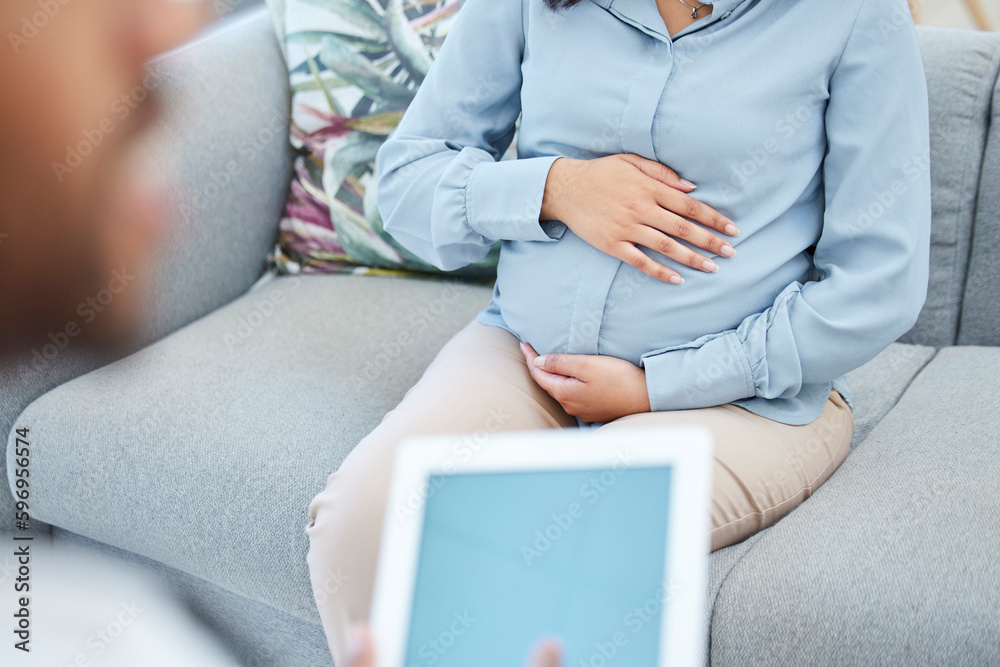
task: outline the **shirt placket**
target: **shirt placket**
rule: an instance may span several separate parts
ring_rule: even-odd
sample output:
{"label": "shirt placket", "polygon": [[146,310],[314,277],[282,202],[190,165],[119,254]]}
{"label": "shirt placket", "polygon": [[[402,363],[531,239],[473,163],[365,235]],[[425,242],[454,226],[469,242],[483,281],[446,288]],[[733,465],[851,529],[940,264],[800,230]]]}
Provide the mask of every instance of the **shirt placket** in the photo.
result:
{"label": "shirt placket", "polygon": [[[715,22],[717,17],[689,26],[677,34],[672,40],[665,32],[654,3],[611,2],[607,4],[600,3],[619,19],[646,34],[649,39],[643,40],[643,51],[637,55],[635,69],[628,74],[633,77],[619,130],[623,151],[659,162],[653,140],[654,120],[670,81],[675,65],[675,40],[702,29]],[[623,262],[589,246],[575,296],[569,335],[569,352],[575,354],[601,354],[600,337],[605,309]],[[730,12],[726,11],[721,18],[728,17]]]}
{"label": "shirt placket", "polygon": [[[672,72],[673,61],[671,43],[652,37],[645,42],[645,51],[638,57],[619,132],[623,151],[657,161],[652,135],[653,121]],[[600,354],[600,340],[601,326],[609,296],[622,262],[590,246],[575,296],[569,338],[569,352],[575,354]]]}

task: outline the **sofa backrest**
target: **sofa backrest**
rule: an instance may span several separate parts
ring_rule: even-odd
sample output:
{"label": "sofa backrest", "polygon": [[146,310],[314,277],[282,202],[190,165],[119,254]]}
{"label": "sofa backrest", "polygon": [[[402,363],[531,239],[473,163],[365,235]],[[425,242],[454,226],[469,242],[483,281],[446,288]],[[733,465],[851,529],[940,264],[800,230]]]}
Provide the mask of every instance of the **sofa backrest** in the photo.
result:
{"label": "sofa backrest", "polygon": [[[1000,340],[1000,315],[994,289],[981,284],[980,273],[1000,277],[1000,257],[979,244],[987,242],[992,228],[994,248],[999,241],[997,189],[1000,181],[1000,135],[991,118],[1000,111],[994,104],[1000,67],[1000,33],[920,26],[918,36],[928,83],[930,110],[932,200],[933,206],[930,279],[927,300],[916,325],[900,341],[941,347],[967,341]],[[990,153],[985,149],[990,136]],[[970,271],[977,276],[970,281]]]}
{"label": "sofa backrest", "polygon": [[1000,345],[1000,80],[993,90],[993,101],[991,122],[983,164],[969,266],[957,343],[965,345]]}

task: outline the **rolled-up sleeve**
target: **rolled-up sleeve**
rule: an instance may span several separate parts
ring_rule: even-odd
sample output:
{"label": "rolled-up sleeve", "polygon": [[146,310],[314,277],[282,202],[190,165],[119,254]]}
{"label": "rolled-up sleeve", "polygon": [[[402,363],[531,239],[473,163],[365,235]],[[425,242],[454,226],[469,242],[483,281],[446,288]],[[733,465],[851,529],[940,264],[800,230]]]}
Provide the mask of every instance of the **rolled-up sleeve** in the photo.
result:
{"label": "rolled-up sleeve", "polygon": [[890,12],[906,5],[902,0],[865,0],[831,79],[826,121],[827,150],[822,169],[825,192],[824,226],[813,256],[819,279],[787,286],[768,309],[745,319],[736,329],[706,336],[689,344],[648,352],[642,358],[652,410],[688,409],[720,405],[751,397],[788,398],[796,396],[804,384],[827,384],[869,361],[914,325],[926,297],[931,216],[927,88],[913,25],[892,20]]}
{"label": "rolled-up sleeve", "polygon": [[541,225],[539,219],[548,171],[557,156],[498,161],[511,144],[520,110],[521,68],[525,35],[522,0],[466,0],[432,67],[397,129],[377,153],[377,203],[386,232],[419,257],[444,270],[453,270],[483,259],[497,240],[556,241],[566,229],[560,225]]}

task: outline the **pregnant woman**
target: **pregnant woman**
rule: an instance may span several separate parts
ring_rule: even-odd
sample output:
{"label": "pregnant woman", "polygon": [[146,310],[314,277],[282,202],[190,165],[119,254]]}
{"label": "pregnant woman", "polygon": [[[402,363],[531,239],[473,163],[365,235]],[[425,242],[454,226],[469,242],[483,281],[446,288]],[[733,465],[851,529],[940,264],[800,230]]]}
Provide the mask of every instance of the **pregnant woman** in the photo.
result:
{"label": "pregnant woman", "polygon": [[[367,619],[394,450],[402,438],[415,434],[453,433],[463,456],[487,444],[492,431],[565,427],[611,429],[697,423],[711,430],[716,440],[711,548],[733,544],[779,520],[827,480],[848,453],[854,423],[843,375],[870,360],[913,325],[926,295],[930,221],[929,130],[925,80],[906,0],[719,0],[713,4],[675,0],[467,0],[417,96],[379,155],[378,203],[388,232],[418,256],[448,271],[482,259],[496,241],[502,241],[497,280],[490,305],[448,342],[399,405],[354,449],[311,505],[309,565],[323,623],[337,663],[345,654],[347,624]],[[516,160],[498,161],[512,141],[520,115]]]}

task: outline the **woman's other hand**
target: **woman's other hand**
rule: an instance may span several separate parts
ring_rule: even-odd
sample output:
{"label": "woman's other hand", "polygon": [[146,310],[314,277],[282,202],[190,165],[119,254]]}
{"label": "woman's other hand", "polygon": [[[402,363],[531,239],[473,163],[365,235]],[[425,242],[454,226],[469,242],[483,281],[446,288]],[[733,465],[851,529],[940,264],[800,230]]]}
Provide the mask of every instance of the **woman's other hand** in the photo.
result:
{"label": "woman's other hand", "polygon": [[675,240],[683,239],[695,246],[725,257],[735,256],[735,249],[725,240],[710,232],[709,228],[733,236],[740,234],[733,222],[710,207],[688,195],[696,186],[682,179],[676,172],[660,163],[632,154],[623,154],[588,160],[561,158],[552,163],[547,179],[540,219],[561,221],[579,237],[596,248],[631,265],[652,277],[668,283],[679,284],[684,281],[679,274],[647,256],[636,245],[644,246],[691,267],[708,272],[719,270],[714,262]]}
{"label": "woman's other hand", "polygon": [[[351,627],[351,647],[345,667],[375,667],[375,649],[373,640],[368,629],[363,626]],[[540,643],[527,667],[560,667],[562,664],[560,646],[555,640],[547,640]],[[484,658],[482,664],[489,664],[489,661]]]}
{"label": "woman's other hand", "polygon": [[605,355],[587,355],[551,354],[539,356],[532,346],[521,342],[521,349],[533,379],[562,406],[568,414],[590,423],[606,423],[627,415],[650,411],[650,406],[644,370],[625,360]]}

